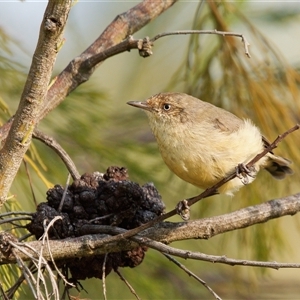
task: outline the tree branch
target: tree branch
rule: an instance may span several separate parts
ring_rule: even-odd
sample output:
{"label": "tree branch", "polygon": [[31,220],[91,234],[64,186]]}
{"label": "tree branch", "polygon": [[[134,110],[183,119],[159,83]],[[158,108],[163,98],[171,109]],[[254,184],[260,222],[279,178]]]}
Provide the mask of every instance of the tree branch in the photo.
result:
{"label": "tree branch", "polygon": [[[96,66],[90,68],[82,67],[85,60],[90,57],[121,42],[130,35],[143,27],[174,4],[178,0],[158,1],[145,0],[126,12],[116,17],[114,21],[110,24],[95,42],[91,45],[79,56],[72,60],[68,66],[54,79],[48,88],[55,59],[62,40],[62,34],[72,2],[71,0],[64,1],[60,0],[50,0],[46,9],[41,27],[39,39],[27,80],[21,99],[19,107],[14,117],[6,125],[1,128],[0,137],[1,141],[5,140],[5,144],[0,153],[0,208],[5,201],[8,191],[31,141],[32,133],[37,123],[42,119],[61,102],[62,102],[69,93],[82,83],[88,80],[95,70]],[[9,131],[10,133],[7,139],[5,139]]]}
{"label": "tree branch", "polygon": [[[175,249],[171,253],[169,248],[163,248],[164,244],[190,239],[208,239],[212,237],[226,232],[244,228],[268,221],[277,218],[288,215],[294,215],[300,211],[300,193],[294,195],[279,199],[272,200],[258,205],[248,207],[226,214],[193,221],[176,223],[166,222],[159,223],[152,227],[127,240],[124,237],[128,231],[124,229],[110,226],[86,225],[81,228],[80,234],[86,234],[79,237],[60,240],[49,240],[49,246],[54,260],[78,257],[90,256],[114,252],[125,251],[133,248],[140,244],[175,255],[187,258],[200,259],[202,254],[194,257],[189,256],[186,251],[180,253],[175,251]],[[38,258],[37,253],[41,253],[42,244],[40,240],[27,243],[18,243],[18,247],[26,247],[26,251],[33,257]],[[16,259],[12,253],[4,253],[0,251],[0,264],[16,263]],[[32,258],[15,248],[14,250],[22,260],[29,260]],[[48,247],[43,249],[42,253],[45,260],[50,260],[50,256]],[[224,262],[225,260],[220,257],[214,256],[214,262]],[[226,263],[244,265],[234,260],[227,260]],[[107,234],[112,235],[117,239],[111,240],[107,239]],[[25,245],[31,245],[29,248]]]}
{"label": "tree branch", "polygon": [[180,30],[182,31],[167,32],[159,34],[154,37],[150,39],[147,37],[143,39],[134,39],[131,35],[125,40],[120,43],[105,50],[87,59],[83,62],[79,72],[84,72],[84,70],[89,70],[91,69],[108,58],[124,52],[129,51],[133,49],[138,49],[141,56],[146,57],[152,55],[152,47],[155,41],[163,37],[174,35],[200,34],[214,34],[224,36],[233,36],[240,37],[244,45],[245,53],[250,59],[250,54],[248,48],[249,44],[246,38],[243,34],[232,32],[228,32],[213,30]]}
{"label": "tree branch", "polygon": [[176,265],[190,276],[195,279],[199,282],[213,295],[215,299],[219,300],[223,300],[213,291],[213,289],[208,286],[207,283],[198,276],[191,271],[178,261],[174,259],[171,255],[164,253],[163,254],[163,255]]}
{"label": "tree branch", "polygon": [[63,30],[65,26],[72,1],[68,0],[64,1],[60,0],[50,0],[47,6],[41,26],[38,43],[34,54],[30,70],[28,76],[21,98],[19,106],[16,113],[8,136],[3,147],[0,152],[0,208],[6,200],[7,194],[21,163],[25,153],[30,145],[32,133],[37,122],[44,99],[45,98],[53,67],[57,54],[57,48],[61,41]]}
{"label": "tree branch", "polygon": [[55,151],[64,163],[72,177],[73,180],[79,179],[80,175],[74,163],[70,157],[67,153],[54,138],[51,137],[36,129],[35,129],[33,133],[34,138],[39,140],[49,147]]}
{"label": "tree branch", "polygon": [[72,60],[69,64],[56,78],[47,95],[43,108],[40,113],[39,120],[43,119],[46,115],[65,99],[66,96],[78,86],[89,79],[95,70],[99,65],[95,64],[91,66],[85,65],[86,60],[118,44],[142,28],[173,5],[178,0],[169,0],[162,1],[144,0],[126,12],[117,16],[114,20],[104,31],[95,42],[88,47],[81,55]]}

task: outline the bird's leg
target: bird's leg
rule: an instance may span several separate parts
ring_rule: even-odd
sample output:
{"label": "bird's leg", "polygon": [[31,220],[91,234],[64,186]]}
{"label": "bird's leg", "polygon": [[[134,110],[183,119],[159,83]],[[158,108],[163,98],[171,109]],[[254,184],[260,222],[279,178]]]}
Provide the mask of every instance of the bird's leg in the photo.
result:
{"label": "bird's leg", "polygon": [[236,175],[240,180],[241,178],[241,182],[245,185],[249,184],[249,177],[255,178],[256,175],[256,171],[254,166],[248,167],[245,164],[241,163],[236,168]]}
{"label": "bird's leg", "polygon": [[176,205],[176,213],[181,216],[181,218],[185,221],[189,220],[190,216],[190,205],[192,205],[200,200],[201,200],[208,197],[219,194],[220,193],[216,190],[211,190],[211,188],[208,188],[202,193],[198,195],[197,196],[182,200]]}
{"label": "bird's leg", "polygon": [[185,199],[181,201],[176,205],[176,210],[177,214],[179,214],[184,221],[186,221],[190,219],[190,206],[188,204],[188,200]]}

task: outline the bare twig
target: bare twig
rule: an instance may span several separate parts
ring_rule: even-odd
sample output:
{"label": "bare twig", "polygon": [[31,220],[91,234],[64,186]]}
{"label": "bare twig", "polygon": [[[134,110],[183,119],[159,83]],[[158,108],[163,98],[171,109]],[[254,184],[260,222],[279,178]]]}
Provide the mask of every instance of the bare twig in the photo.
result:
{"label": "bare twig", "polygon": [[38,204],[36,199],[33,187],[31,176],[29,172],[27,163],[25,159],[23,161],[25,168],[26,174],[28,178],[30,188],[32,196],[35,206],[36,208]]}
{"label": "bare twig", "polygon": [[125,40],[120,43],[97,54],[85,60],[80,67],[80,71],[88,70],[94,67],[108,58],[114,56],[123,52],[132,50],[133,49],[138,49],[141,56],[146,57],[152,55],[152,47],[155,41],[160,38],[172,35],[201,34],[213,34],[225,36],[236,36],[241,38],[244,45],[245,53],[250,59],[250,54],[248,48],[249,44],[246,38],[243,34],[238,33],[221,31],[213,30],[183,30],[179,31],[169,32],[159,34],[152,38],[151,39],[147,37],[143,39],[134,39],[131,35]]}
{"label": "bare twig", "polygon": [[[23,260],[19,258],[18,254],[15,253],[14,248],[12,251],[14,255],[16,258],[16,260],[20,269],[21,271],[22,269],[22,273],[28,284],[29,285],[32,292],[35,298],[37,299],[37,296],[38,294],[34,287],[36,283],[36,281],[32,273],[28,267],[24,264]],[[41,299],[43,300],[44,298],[42,297]]]}
{"label": "bare twig", "polygon": [[130,291],[136,298],[136,299],[141,300],[141,299],[137,294],[133,288],[130,284],[119,271],[118,269],[113,270],[116,272],[114,273],[117,273],[121,280],[125,282],[126,286],[128,287]]}
{"label": "bare twig", "polygon": [[172,262],[177,265],[177,266],[183,270],[190,276],[194,278],[202,284],[217,300],[222,300],[207,284],[207,283],[191,271],[182,264],[176,260],[170,255],[165,253],[161,253],[166,257]]}
{"label": "bare twig", "polygon": [[[275,269],[286,268],[300,268],[300,263],[282,263],[262,261],[241,260],[237,259],[228,258],[225,256],[208,255],[203,253],[197,252],[193,252],[189,250],[183,250],[174,248],[169,246],[165,244],[165,240],[163,238],[161,243],[148,237],[149,235],[151,238],[151,234],[145,235],[140,234],[128,238],[140,245],[144,245],[148,247],[156,250],[160,252],[169,254],[180,257],[186,259],[190,259],[206,261],[214,263],[218,263],[227,264],[232,266],[236,265],[245,266],[262,267]],[[98,227],[98,231],[105,232],[109,232],[112,234],[117,234],[120,236],[124,233],[126,233],[126,229],[113,227],[109,226],[95,226],[88,225],[91,230],[91,233],[95,233]],[[157,231],[159,229],[154,227],[153,231]],[[217,224],[221,227],[223,225]]]}
{"label": "bare twig", "polygon": [[67,179],[66,185],[63,193],[62,198],[59,205],[58,210],[58,212],[61,212],[63,207],[64,201],[68,192],[68,188],[70,180],[70,174],[69,172]]}
{"label": "bare twig", "polygon": [[107,300],[106,289],[106,283],[105,278],[106,280],[106,273],[105,275],[106,269],[106,264],[107,258],[107,254],[104,255],[104,256],[102,268],[102,282],[103,294],[104,300]]}
{"label": "bare twig", "polygon": [[[17,254],[20,258],[21,259],[25,261],[26,259],[23,258],[27,257],[27,260],[29,260],[33,262],[33,263],[37,263],[38,261],[38,257],[39,257],[37,251],[32,247],[31,247],[29,243],[19,243],[17,244],[11,241],[10,244],[14,249],[14,255],[16,255]],[[24,249],[26,248],[26,247],[33,251],[33,254]],[[38,255],[34,256],[34,254],[36,254]],[[18,252],[15,251],[18,250]],[[23,253],[23,257],[22,255]]]}
{"label": "bare twig", "polygon": [[0,283],[0,295],[3,300],[10,300],[10,299],[6,294],[4,290],[1,281]]}
{"label": "bare twig", "polygon": [[[62,279],[65,285],[66,286],[70,287],[74,287],[75,285],[68,281],[67,280],[63,273],[58,268],[52,255],[51,249],[49,241],[50,241],[48,233],[49,230],[57,220],[61,220],[62,218],[59,216],[58,216],[51,220],[51,221],[48,225],[43,235],[43,236],[42,240],[44,245],[45,239],[47,240],[47,246],[51,261],[60,277],[60,279]],[[56,287],[56,284],[55,285]]]}
{"label": "bare twig", "polygon": [[[61,220],[62,219],[60,216],[56,216],[55,218],[50,221],[48,225],[46,225],[47,221],[46,218],[43,223],[44,229],[44,233],[42,237],[41,238],[42,242],[42,246],[40,250],[39,261],[38,259],[37,270],[37,281],[36,286],[37,294],[40,295],[40,284],[39,282],[41,278],[43,280],[44,286],[47,292],[47,287],[45,284],[42,272],[42,267],[44,267],[44,263],[45,264],[43,255],[42,255],[45,244],[45,240],[48,235],[48,232],[49,230],[57,220]],[[59,289],[54,288],[54,291],[56,291]],[[50,280],[52,281],[51,274],[50,276]],[[46,295],[48,294],[46,291]]]}
{"label": "bare twig", "polygon": [[150,248],[155,249],[161,252],[169,254],[186,259],[191,259],[205,261],[213,263],[219,263],[234,266],[238,265],[240,266],[244,266],[261,267],[275,269],[277,270],[283,268],[300,268],[300,263],[280,263],[273,261],[274,262],[262,261],[242,260],[229,258],[224,255],[220,256],[214,255],[208,255],[203,253],[190,251],[191,250],[184,250],[171,247],[160,242],[157,242],[143,237],[139,238],[138,235],[130,238],[139,243],[147,246]]}
{"label": "bare twig", "polygon": [[[285,198],[272,200],[256,205],[240,209],[236,211],[221,215],[185,222],[178,223],[164,222],[158,224],[140,233],[141,236],[149,237],[154,240],[169,244],[173,242],[188,239],[208,239],[220,234],[227,232],[245,228],[257,224],[266,222],[272,219],[288,215],[294,215],[300,211],[300,193]],[[116,235],[123,232],[118,232],[115,227],[107,226],[96,226],[86,225],[81,228],[81,234],[104,233],[112,235]],[[93,244],[94,248],[100,246],[103,240],[98,240],[96,244]]]}
{"label": "bare twig", "polygon": [[24,235],[19,238],[18,239],[19,242],[23,241],[27,239],[32,236],[34,235],[32,233],[28,233]]}
{"label": "bare twig", "polygon": [[110,213],[112,214],[108,214],[100,217],[97,217],[88,221],[88,223],[93,223],[97,221],[104,220],[113,216],[114,214],[115,213]]}
{"label": "bare twig", "polygon": [[[23,273],[10,288],[6,291],[6,296],[7,294],[8,299],[12,299],[13,297],[13,296],[21,285],[25,279],[25,277]],[[29,268],[32,268],[33,265],[34,267],[33,263],[30,263],[29,266]]]}
{"label": "bare twig", "polygon": [[[25,279],[27,280],[31,288],[33,295],[38,299],[50,299],[50,295],[47,290],[47,286],[46,281],[43,270],[46,269],[51,282],[52,288],[51,297],[54,296],[54,299],[59,300],[59,293],[55,278],[56,278],[51,268],[43,256],[44,240],[48,238],[48,230],[52,227],[54,222],[62,217],[56,217],[46,226],[44,223],[45,228],[45,232],[42,240],[42,244],[40,250],[40,255],[37,250],[30,246],[30,243],[19,243],[17,244],[12,241],[9,242],[12,248],[12,252],[15,257],[18,264],[23,271],[23,276],[21,276],[13,288],[10,289],[7,294],[9,297],[13,295],[17,288],[23,281]],[[28,268],[24,263],[24,258],[21,254],[25,254],[29,260],[32,260]],[[52,256],[51,255],[51,251],[48,247],[52,261],[56,269],[63,279],[65,278],[61,273],[56,266]],[[44,289],[44,295],[40,290],[40,281],[42,281]],[[37,271],[37,277],[35,280],[33,273]],[[24,249],[26,247],[31,250],[31,253]],[[35,268],[34,272],[32,270],[32,266],[36,267]],[[67,284],[72,285],[68,281]]]}
{"label": "bare twig", "polygon": [[5,212],[0,214],[0,219],[5,216],[14,215],[25,215],[32,216],[33,214],[32,212],[18,211],[11,211],[9,212]]}
{"label": "bare twig", "polygon": [[[142,28],[173,5],[178,0],[162,1],[144,0],[125,12],[117,16],[113,21],[95,41],[79,56],[73,59],[69,64],[57,77],[55,81],[49,90],[45,101],[44,106],[40,112],[39,120],[42,119],[60,103],[64,100],[66,96],[81,84],[87,81],[99,65],[99,63],[89,68],[83,67],[86,59],[95,56],[120,43]],[[122,50],[127,52],[127,49]]]}
{"label": "bare twig", "polygon": [[[31,250],[34,255],[34,256],[38,258],[38,261],[34,260],[31,260],[32,262],[35,266],[37,271],[41,269],[41,267],[46,270],[51,283],[54,299],[55,300],[59,300],[59,294],[58,289],[55,278],[57,278],[56,277],[48,263],[46,259],[40,254],[28,243],[24,243],[24,246]],[[46,299],[48,300],[49,296],[47,290],[46,280],[44,274],[44,272],[40,272],[37,276],[38,280],[41,279],[43,283],[45,290]],[[42,297],[43,296],[41,292],[40,293],[39,285],[37,285],[38,297]],[[32,257],[31,254],[30,257]]]}
{"label": "bare twig", "polygon": [[7,218],[3,220],[0,220],[0,225],[2,224],[11,223],[17,221],[30,220],[28,221],[32,220],[32,217],[16,217],[12,218]]}
{"label": "bare twig", "polygon": [[179,30],[181,31],[168,32],[159,34],[154,37],[155,38],[150,39],[151,42],[155,42],[158,39],[162,37],[173,35],[177,35],[196,34],[213,34],[225,36],[234,36],[239,37],[241,38],[244,45],[245,54],[250,58],[251,57],[249,51],[248,47],[250,46],[246,38],[243,34],[232,32],[221,31],[215,30]]}
{"label": "bare twig", "polygon": [[[220,234],[265,222],[269,220],[287,215],[294,215],[300,211],[300,193],[285,198],[272,200],[253,206],[248,207],[223,215],[180,223],[162,222],[140,233],[141,237],[149,238],[167,244],[177,241],[192,239],[207,239]],[[89,225],[84,225],[77,233],[82,236],[74,238],[70,238],[59,240],[48,240],[54,260],[78,257],[82,257],[129,250],[138,246],[138,242],[122,239],[128,231],[111,226]],[[41,245],[41,241],[34,241],[25,243],[19,243],[16,250],[21,259],[29,261],[39,256]],[[0,265],[3,264],[15,263],[15,258],[11,255],[7,257],[0,252]],[[44,249],[43,256],[48,261],[52,259],[47,249]],[[107,234],[113,235],[114,240],[111,236],[107,238]],[[25,247],[31,249],[25,252]]]}
{"label": "bare twig", "polygon": [[33,133],[33,137],[41,141],[55,151],[62,160],[66,166],[73,179],[73,180],[81,178],[80,177],[80,175],[76,168],[75,164],[67,153],[59,144],[55,139],[51,137],[36,129],[35,129]]}

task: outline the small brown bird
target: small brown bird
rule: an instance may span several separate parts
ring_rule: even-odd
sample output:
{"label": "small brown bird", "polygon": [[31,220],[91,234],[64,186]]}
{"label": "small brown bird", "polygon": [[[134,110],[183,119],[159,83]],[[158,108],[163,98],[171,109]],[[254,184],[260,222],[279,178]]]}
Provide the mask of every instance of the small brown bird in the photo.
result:
{"label": "small brown bird", "polygon": [[[169,169],[182,179],[198,187],[205,189],[212,186],[228,175],[235,171],[236,167],[241,164],[246,164],[266,147],[269,143],[261,134],[259,129],[249,120],[243,120],[225,110],[186,94],[182,93],[161,93],[151,97],[144,102],[131,101],[127,104],[143,109],[148,116],[151,129],[155,137],[163,159]],[[275,179],[282,179],[288,174],[294,173],[289,166],[292,162],[287,159],[276,156],[270,151],[267,155],[254,164],[251,176],[248,177],[249,183],[253,181],[260,168],[265,168]],[[244,184],[242,180],[236,177],[219,188],[218,192],[230,195]]]}

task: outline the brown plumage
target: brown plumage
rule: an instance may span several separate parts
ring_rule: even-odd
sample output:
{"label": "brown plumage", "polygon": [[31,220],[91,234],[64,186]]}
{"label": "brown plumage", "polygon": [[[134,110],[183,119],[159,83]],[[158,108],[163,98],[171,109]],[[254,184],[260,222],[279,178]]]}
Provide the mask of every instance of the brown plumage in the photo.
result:
{"label": "brown plumage", "polygon": [[[151,97],[144,102],[128,102],[128,104],[142,109],[147,113],[152,131],[156,139],[163,159],[169,168],[182,179],[198,187],[207,188],[215,184],[227,175],[234,172],[236,166],[242,163],[246,164],[254,157],[264,149],[268,142],[261,134],[258,128],[249,120],[243,120],[225,110],[186,94],[180,93],[161,93]],[[283,179],[285,175],[293,173],[289,166],[291,162],[285,158],[279,157],[270,152],[264,157],[254,164],[254,176],[261,168],[265,168],[275,179]],[[235,178],[221,187],[218,192],[230,194],[240,188],[243,184],[239,178]],[[249,176],[249,183],[255,179]]]}

